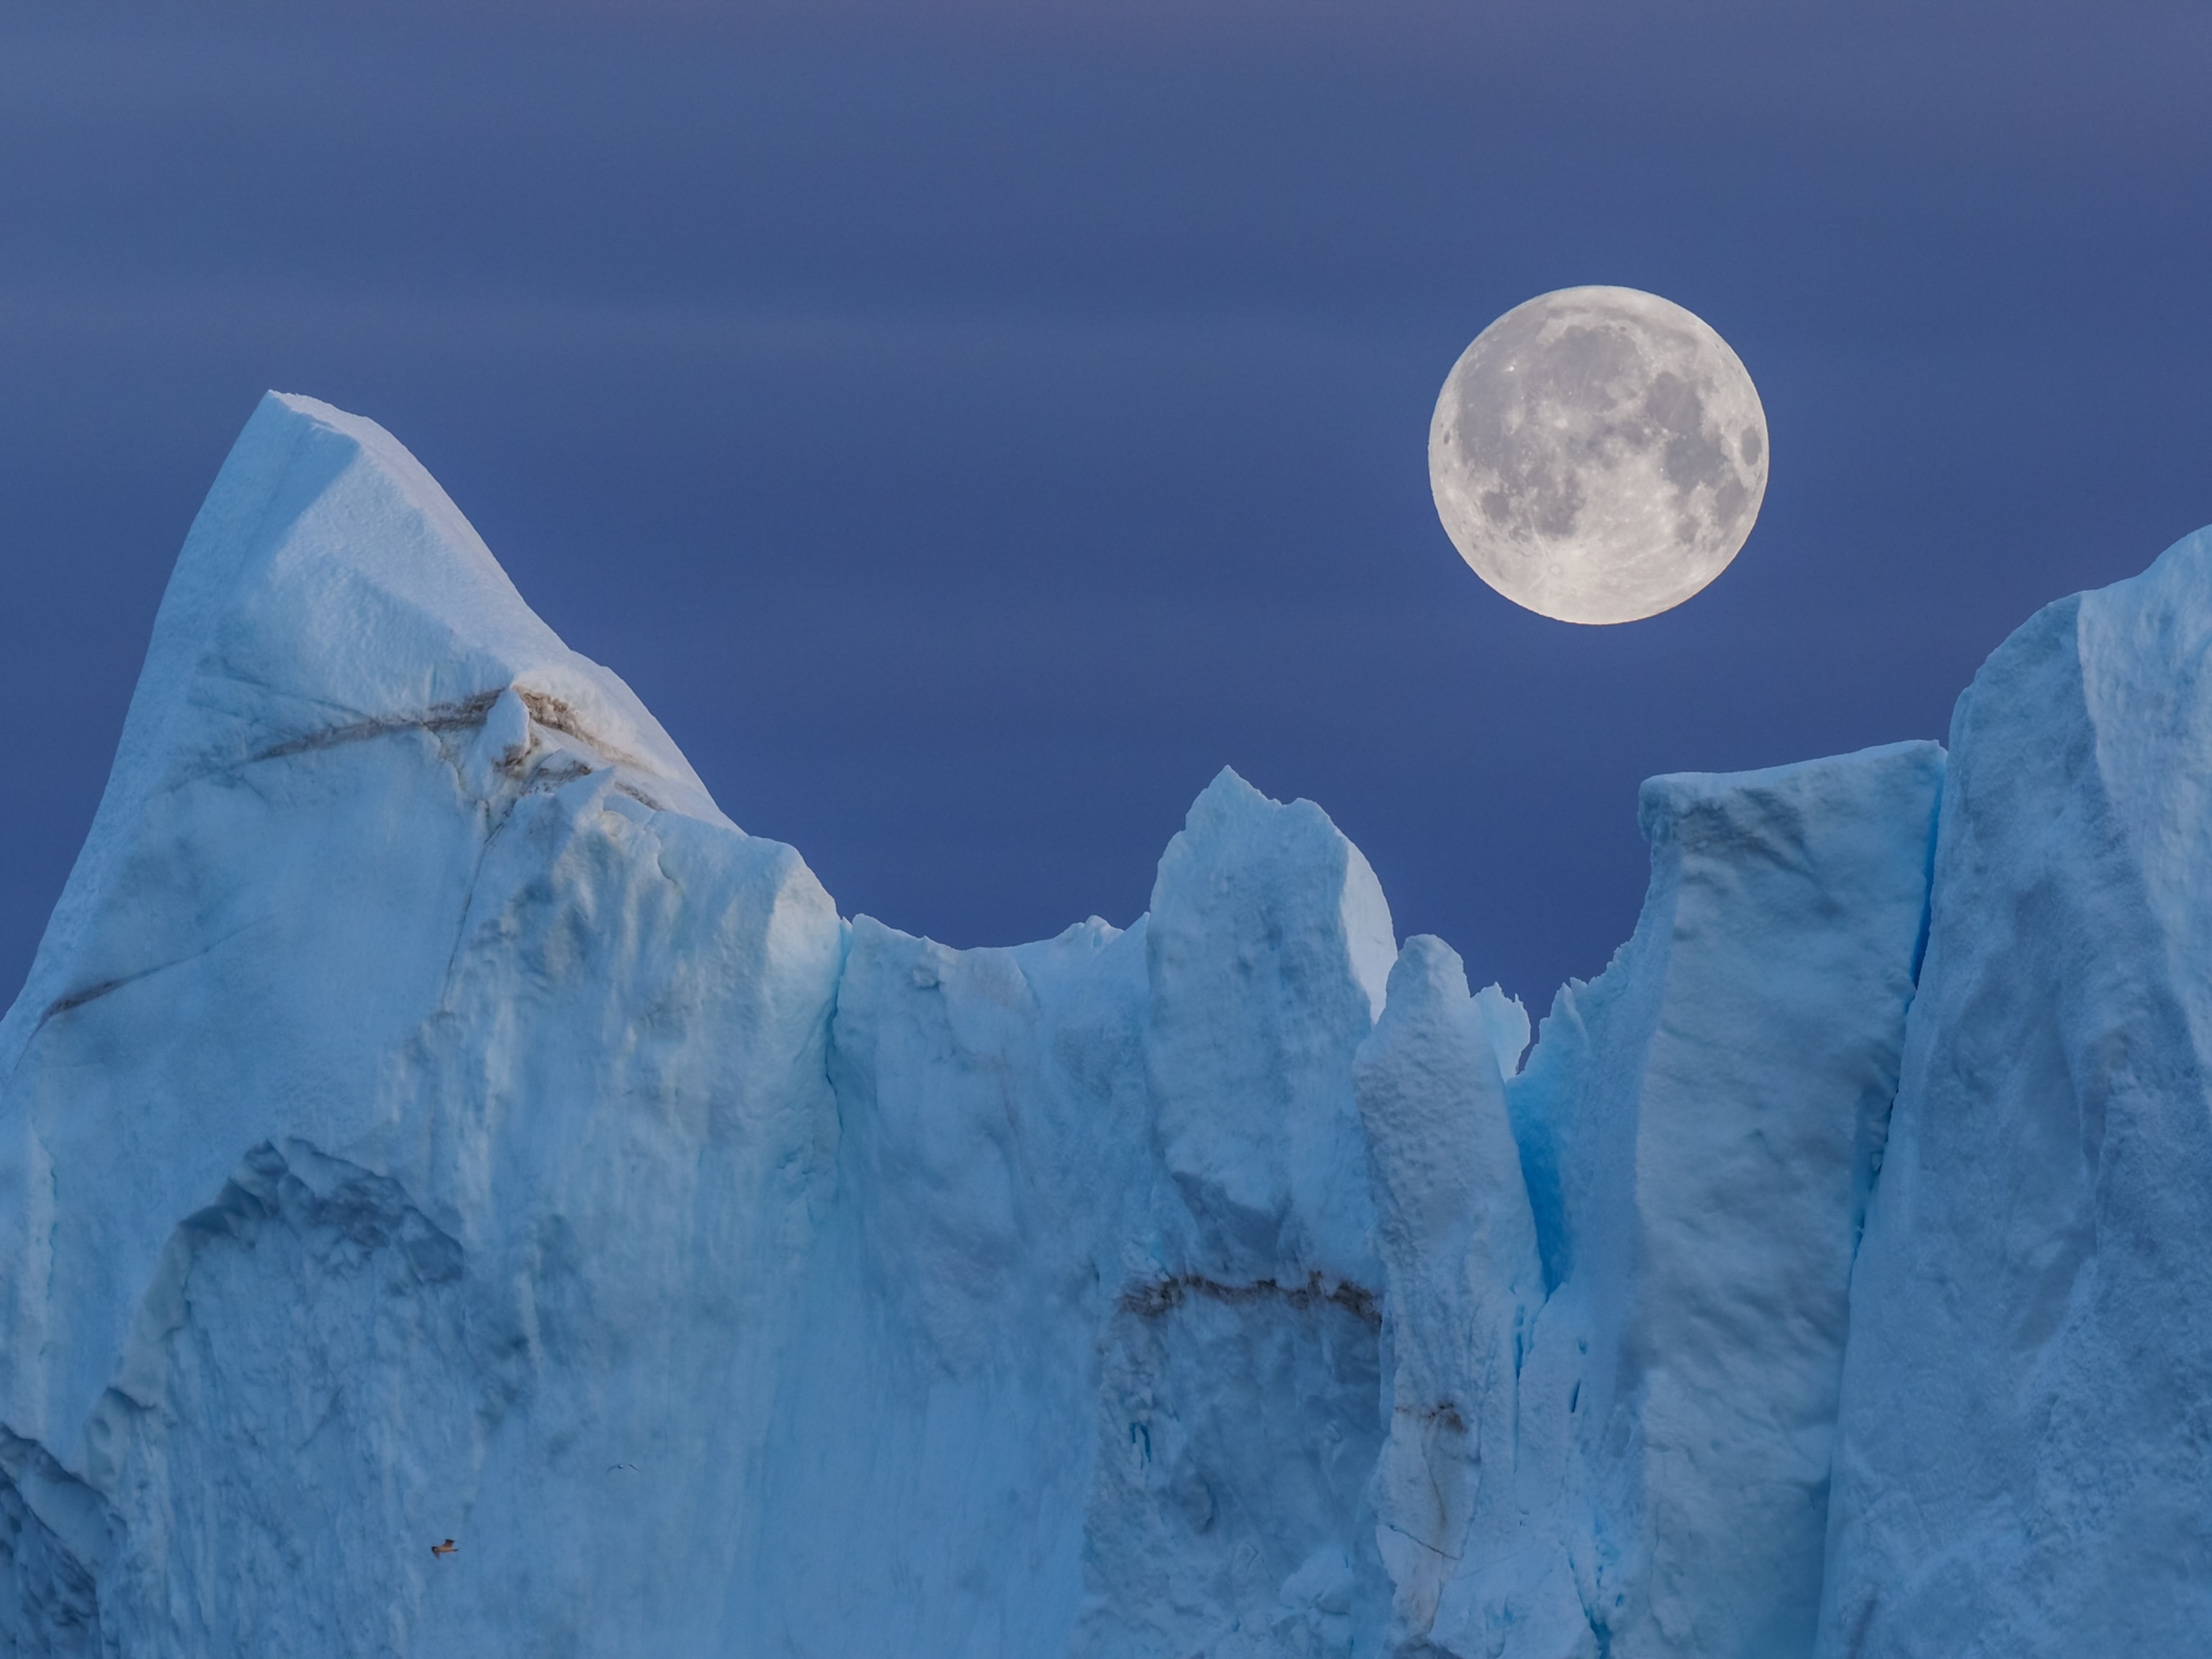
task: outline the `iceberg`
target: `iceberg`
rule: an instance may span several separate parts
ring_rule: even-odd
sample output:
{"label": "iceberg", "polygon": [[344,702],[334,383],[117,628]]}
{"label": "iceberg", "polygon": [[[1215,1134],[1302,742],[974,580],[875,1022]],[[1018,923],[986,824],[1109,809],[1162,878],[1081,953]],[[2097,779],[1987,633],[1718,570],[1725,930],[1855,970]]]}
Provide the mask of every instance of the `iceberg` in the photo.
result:
{"label": "iceberg", "polygon": [[1639,804],[1653,878],[1637,932],[1599,977],[1561,988],[1540,1026],[1435,938],[1399,939],[1374,872],[1317,805],[1274,801],[1224,770],[1166,848],[1146,915],[1011,948],[956,951],[838,908],[794,850],[738,830],[627,686],[550,634],[434,481],[380,428],[307,398],[270,394],[242,433],[179,556],[98,817],[0,1038],[0,1651],[70,1656],[495,1654],[1656,1659],[2189,1650],[2212,1626],[2205,1583],[2204,1085],[2208,930],[2192,901],[2212,815],[2197,665],[2212,635],[2212,544],[2191,538],[2136,582],[2048,611],[1990,659],[1951,737],[1754,773],[1653,779]]}

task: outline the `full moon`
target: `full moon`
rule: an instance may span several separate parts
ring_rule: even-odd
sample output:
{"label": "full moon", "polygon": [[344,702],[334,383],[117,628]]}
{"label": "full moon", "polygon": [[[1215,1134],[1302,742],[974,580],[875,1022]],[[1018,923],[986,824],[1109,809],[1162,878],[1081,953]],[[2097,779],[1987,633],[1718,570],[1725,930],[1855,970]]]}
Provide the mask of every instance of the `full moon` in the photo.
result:
{"label": "full moon", "polygon": [[1603,625],[1638,620],[1675,607],[1711,582],[1744,545],[1761,505],[1768,472],[1767,429],[1762,405],[1745,367],[1717,333],[1687,309],[1631,288],[1594,286],[1559,290],[1527,301],[1487,326],[1459,358],[1444,383],[1431,422],[1428,459],[1433,496],[1445,530],[1466,562],[1491,586],[1521,606],[1564,622]]}

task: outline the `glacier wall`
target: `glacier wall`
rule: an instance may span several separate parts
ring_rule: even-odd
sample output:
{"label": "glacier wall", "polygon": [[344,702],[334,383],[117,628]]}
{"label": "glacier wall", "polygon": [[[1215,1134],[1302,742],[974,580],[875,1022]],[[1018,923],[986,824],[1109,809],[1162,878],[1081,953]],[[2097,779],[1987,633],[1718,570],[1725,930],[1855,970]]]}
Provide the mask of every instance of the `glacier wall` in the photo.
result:
{"label": "glacier wall", "polygon": [[1224,771],[1168,847],[1146,915],[1008,949],[954,951],[837,909],[795,853],[732,825],[628,688],[546,630],[436,483],[380,428],[307,399],[270,395],[243,433],[180,553],[94,830],[0,1037],[0,1653],[49,1655],[1413,1656],[1562,1659],[2189,1651],[2209,1630],[2202,1206],[2205,927],[2191,900],[2210,811],[2197,665],[2212,630],[2212,544],[2184,543],[2139,582],[2053,608],[1998,653],[1961,706],[1952,751],[1913,743],[1755,774],[1654,779],[1640,802],[1653,881],[1637,932],[1599,979],[1563,988],[1541,1029],[1434,938],[1398,940],[1372,870],[1316,806],[1276,804]]}
{"label": "glacier wall", "polygon": [[1957,707],[1927,959],[1909,1018],[1903,1073],[1856,1273],[1828,1558],[1824,1655],[2064,1656],[2194,1653],[2212,1636],[2212,534],[2198,532],[2134,579],[2046,607],[1995,653]]}

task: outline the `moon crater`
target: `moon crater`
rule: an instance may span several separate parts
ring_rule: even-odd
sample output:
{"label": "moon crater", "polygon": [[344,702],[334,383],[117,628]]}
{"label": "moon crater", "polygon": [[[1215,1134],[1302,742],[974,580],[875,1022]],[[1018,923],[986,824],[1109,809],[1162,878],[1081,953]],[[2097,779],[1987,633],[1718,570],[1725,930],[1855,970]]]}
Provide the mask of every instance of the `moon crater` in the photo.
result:
{"label": "moon crater", "polygon": [[1582,287],[1537,296],[1498,319],[1466,349],[1445,381],[1431,426],[1431,489],[1445,529],[1466,562],[1492,587],[1522,606],[1562,621],[1595,624],[1634,621],[1675,606],[1708,585],[1739,552],[1756,518],[1766,485],[1768,444],[1765,415],[1747,372],[1724,340],[1694,314],[1658,296],[1620,287]]}

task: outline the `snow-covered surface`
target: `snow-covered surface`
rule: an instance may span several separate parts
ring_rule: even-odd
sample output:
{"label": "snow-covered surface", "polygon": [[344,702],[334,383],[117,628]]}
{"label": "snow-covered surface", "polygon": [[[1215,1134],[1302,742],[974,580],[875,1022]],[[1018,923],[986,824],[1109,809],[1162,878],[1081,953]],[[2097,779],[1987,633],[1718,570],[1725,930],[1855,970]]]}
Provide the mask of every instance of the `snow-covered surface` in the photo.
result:
{"label": "snow-covered surface", "polygon": [[1638,931],[1600,978],[1561,989],[1541,1030],[1436,939],[1397,939],[1373,872],[1316,806],[1276,804],[1224,771],[1167,849],[1147,915],[1009,949],[957,951],[837,910],[794,852],[736,829],[626,687],[544,628],[434,481],[380,428],[306,399],[270,396],[242,434],[179,560],[98,821],[0,1041],[0,1653],[81,1655],[1209,1656],[1424,1655],[1546,1659],[2194,1651],[2207,1633],[2208,1128],[2199,1055],[2212,1030],[2212,923],[2193,900],[2212,817],[2197,663],[2212,635],[2212,545],[2185,543],[2140,581],[2047,611],[1996,656],[1960,709],[1955,765],[1920,743],[1748,775],[1655,779],[1642,798],[1653,884]]}

